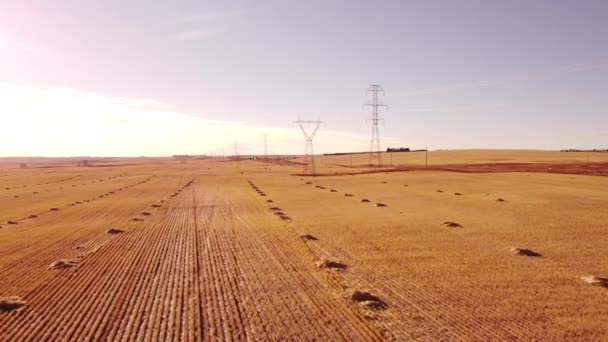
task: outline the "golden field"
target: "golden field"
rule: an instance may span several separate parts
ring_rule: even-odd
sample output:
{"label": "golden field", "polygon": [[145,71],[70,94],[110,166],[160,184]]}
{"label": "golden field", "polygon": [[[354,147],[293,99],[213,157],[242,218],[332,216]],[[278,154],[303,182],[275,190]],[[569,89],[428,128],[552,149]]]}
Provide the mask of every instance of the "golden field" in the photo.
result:
{"label": "golden field", "polygon": [[[315,177],[295,175],[302,172],[301,157],[289,163],[217,159],[190,159],[185,162],[169,159],[140,160],[94,167],[1,168],[0,172],[0,341],[37,340],[349,340],[455,340],[478,341],[505,340],[603,340],[608,333],[608,291],[600,280],[608,275],[608,259],[604,256],[608,241],[608,177],[552,172],[550,164],[582,164],[581,169],[608,162],[608,153],[578,153],[468,150],[429,152],[429,165],[512,163],[547,163],[548,172],[451,172],[432,170],[389,172],[366,166],[368,155],[348,155],[317,158],[319,173],[347,173],[354,169],[374,173]],[[393,166],[425,165],[424,152],[383,154],[384,162]],[[514,247],[535,251],[539,257],[513,254]],[[593,285],[580,278],[591,275],[599,277]]]}

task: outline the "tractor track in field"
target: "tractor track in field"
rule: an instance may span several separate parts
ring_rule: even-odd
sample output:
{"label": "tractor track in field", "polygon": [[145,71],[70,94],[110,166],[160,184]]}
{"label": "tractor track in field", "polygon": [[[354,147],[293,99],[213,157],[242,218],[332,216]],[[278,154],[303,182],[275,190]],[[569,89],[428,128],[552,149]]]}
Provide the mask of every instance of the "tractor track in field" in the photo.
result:
{"label": "tractor track in field", "polygon": [[[222,339],[226,340],[311,339],[354,340],[358,339],[379,340],[380,336],[371,324],[350,308],[344,299],[332,295],[322,276],[311,271],[309,251],[296,240],[292,241],[279,220],[270,220],[264,211],[251,211],[243,218],[241,211],[258,209],[251,205],[252,198],[233,198],[238,195],[212,183],[198,185],[198,180],[186,182],[180,178],[178,189],[147,206],[145,221],[128,222],[128,217],[143,209],[131,208],[116,215],[111,212],[120,206],[113,200],[89,209],[83,206],[60,212],[64,219],[82,217],[80,224],[87,226],[89,222],[99,222],[84,230],[76,230],[68,234],[72,238],[62,239],[0,266],[0,271],[8,271],[6,280],[0,281],[0,295],[17,292],[28,302],[23,310],[0,316],[0,340],[199,340]],[[52,259],[73,257],[76,252],[82,254],[77,269],[49,270],[47,262]],[[144,196],[147,187],[129,190],[129,196]],[[104,231],[111,226],[123,229],[124,233],[112,235]]]}

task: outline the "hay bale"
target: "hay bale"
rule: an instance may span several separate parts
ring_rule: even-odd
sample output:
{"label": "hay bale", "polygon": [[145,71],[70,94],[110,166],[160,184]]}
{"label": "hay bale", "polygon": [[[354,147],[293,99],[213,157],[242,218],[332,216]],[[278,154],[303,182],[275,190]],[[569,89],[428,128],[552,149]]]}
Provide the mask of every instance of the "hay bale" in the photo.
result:
{"label": "hay bale", "polygon": [[149,212],[142,212],[141,215],[144,216],[149,216],[152,214]]}
{"label": "hay bale", "polygon": [[378,207],[387,207],[387,205],[383,203],[376,203],[375,206]]}
{"label": "hay bale", "polygon": [[273,214],[277,216],[282,216],[286,215],[284,212],[280,211],[275,211]]}
{"label": "hay bale", "polygon": [[49,268],[56,269],[67,269],[71,268],[78,267],[79,260],[77,259],[62,259],[52,263]]}
{"label": "hay bale", "polygon": [[274,211],[281,211],[282,209],[278,207],[270,207],[269,210]]}
{"label": "hay bale", "polygon": [[443,226],[451,228],[459,228],[463,226],[459,224],[458,223],[449,221],[448,221],[444,221],[446,222],[442,223]]}
{"label": "hay bale", "polygon": [[333,189],[332,189],[329,191],[334,193],[338,191],[337,190]]}
{"label": "hay bale", "polygon": [[367,203],[371,201],[368,199],[361,199],[360,201],[363,203]]}
{"label": "hay bale", "polygon": [[313,183],[311,182],[307,181],[309,182],[304,183],[306,184],[310,184],[309,185]]}
{"label": "hay bale", "polygon": [[460,196],[463,194],[456,192],[453,194],[456,196]]}
{"label": "hay bale", "polygon": [[125,232],[124,230],[113,228],[112,228],[107,231],[107,234],[113,234],[111,235],[121,234]]}
{"label": "hay bale", "polygon": [[301,234],[299,235],[300,239],[301,239],[305,241],[317,241],[318,239],[314,236],[310,234]]}
{"label": "hay bale", "polygon": [[274,203],[274,201],[270,199],[266,200],[267,203]]}
{"label": "hay bale", "polygon": [[14,221],[10,220],[11,221],[7,221],[6,224],[11,225],[16,225],[20,223],[18,221]]}
{"label": "hay bale", "polygon": [[367,309],[374,310],[384,310],[387,308],[387,304],[378,297],[366,291],[361,291],[358,290],[350,292],[350,299],[357,303],[363,307]]}
{"label": "hay bale", "polygon": [[581,279],[586,283],[593,286],[608,288],[608,278],[593,276],[595,275],[588,275],[586,276],[582,276]]}
{"label": "hay bale", "polygon": [[332,260],[325,259],[321,259],[315,263],[318,268],[322,269],[341,270],[345,270],[347,267],[347,265],[341,262]]}
{"label": "hay bale", "polygon": [[502,198],[499,198],[495,200],[498,202],[506,202],[506,200]]}
{"label": "hay bale", "polygon": [[542,257],[542,255],[541,254],[536,252],[529,249],[516,247],[512,247],[511,249],[510,247],[510,252],[515,255],[521,256],[536,257]]}
{"label": "hay bale", "polygon": [[153,204],[152,207],[155,208],[159,208],[163,206],[159,204],[158,204]]}
{"label": "hay bale", "polygon": [[30,219],[34,219],[38,217],[37,215],[33,214],[31,215],[30,215],[26,218]]}
{"label": "hay bale", "polygon": [[54,208],[50,208],[49,211],[59,211],[60,209],[55,207]]}
{"label": "hay bale", "polygon": [[143,218],[135,217],[137,218],[133,218],[129,221],[136,222],[140,222],[145,220]]}
{"label": "hay bale", "polygon": [[380,182],[383,184],[387,184],[387,182],[385,181]]}
{"label": "hay bale", "polygon": [[10,296],[12,297],[0,297],[0,312],[9,312],[21,309],[23,307],[26,305],[26,302],[24,301],[19,297],[15,296]]}
{"label": "hay bale", "polygon": [[347,197],[353,197],[354,195],[350,193],[345,193],[344,196]]}

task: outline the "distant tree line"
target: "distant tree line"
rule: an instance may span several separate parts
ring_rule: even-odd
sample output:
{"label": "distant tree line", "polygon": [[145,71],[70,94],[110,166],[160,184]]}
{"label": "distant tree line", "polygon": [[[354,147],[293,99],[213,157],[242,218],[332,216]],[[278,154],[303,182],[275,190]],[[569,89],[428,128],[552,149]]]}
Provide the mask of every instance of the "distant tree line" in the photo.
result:
{"label": "distant tree line", "polygon": [[387,148],[386,152],[410,152],[410,148],[408,147],[401,147],[397,148]]}

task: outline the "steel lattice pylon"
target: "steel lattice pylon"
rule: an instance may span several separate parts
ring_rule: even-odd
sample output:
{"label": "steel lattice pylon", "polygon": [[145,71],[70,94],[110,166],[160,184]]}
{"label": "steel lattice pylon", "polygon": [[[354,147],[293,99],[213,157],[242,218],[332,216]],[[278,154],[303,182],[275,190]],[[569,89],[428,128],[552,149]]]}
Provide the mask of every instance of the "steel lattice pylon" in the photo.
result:
{"label": "steel lattice pylon", "polygon": [[304,135],[306,141],[306,145],[304,163],[304,172],[305,174],[309,173],[314,175],[316,171],[315,166],[314,150],[313,145],[313,140],[322,122],[318,120],[317,121],[303,120],[295,121],[300,127]]}
{"label": "steel lattice pylon", "polygon": [[371,102],[365,105],[372,108],[371,118],[368,120],[372,122],[372,132],[370,144],[369,164],[374,165],[375,160],[380,168],[382,165],[382,160],[378,122],[384,120],[379,117],[379,107],[388,107],[384,104],[380,103],[379,99],[379,95],[381,92],[384,96],[384,91],[382,87],[376,84],[371,84],[367,91],[368,96],[371,92],[372,97]]}

